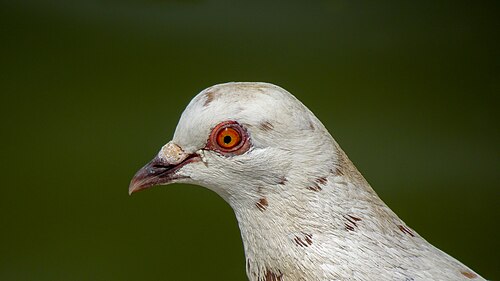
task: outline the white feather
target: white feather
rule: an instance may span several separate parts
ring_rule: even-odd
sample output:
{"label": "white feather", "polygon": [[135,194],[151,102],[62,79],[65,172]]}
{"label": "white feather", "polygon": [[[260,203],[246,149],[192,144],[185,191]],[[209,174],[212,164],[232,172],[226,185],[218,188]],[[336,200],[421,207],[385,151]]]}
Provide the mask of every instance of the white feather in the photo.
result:
{"label": "white feather", "polygon": [[[266,83],[228,83],[211,87],[203,91],[192,100],[183,113],[172,140],[186,153],[199,153],[204,161],[191,163],[181,168],[178,173],[189,178],[177,181],[201,185],[216,192],[232,206],[239,224],[247,261],[247,276],[251,280],[270,280],[269,273],[273,273],[276,280],[485,280],[465,265],[433,246],[404,224],[381,200],[347,157],[322,124],[301,102],[282,88]],[[204,149],[212,128],[221,122],[229,120],[237,121],[247,129],[252,145],[249,151],[241,155],[224,156],[216,152]],[[266,205],[260,208],[256,205],[264,197]]]}

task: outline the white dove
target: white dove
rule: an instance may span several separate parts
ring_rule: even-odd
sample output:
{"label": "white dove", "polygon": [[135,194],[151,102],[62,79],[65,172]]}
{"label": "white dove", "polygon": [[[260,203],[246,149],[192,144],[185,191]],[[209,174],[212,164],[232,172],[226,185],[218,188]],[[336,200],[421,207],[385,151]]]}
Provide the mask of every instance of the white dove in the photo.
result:
{"label": "white dove", "polygon": [[179,183],[195,184],[211,189],[221,196],[233,209],[238,221],[246,257],[246,269],[249,280],[278,280],[282,281],[309,280],[485,280],[471,269],[429,243],[403,222],[377,195],[315,115],[290,93],[280,87],[266,83],[245,82],[220,84],[206,89],[194,97],[182,114],[172,140],[165,145],[153,160],[136,173],[129,187],[129,194],[152,186]]}

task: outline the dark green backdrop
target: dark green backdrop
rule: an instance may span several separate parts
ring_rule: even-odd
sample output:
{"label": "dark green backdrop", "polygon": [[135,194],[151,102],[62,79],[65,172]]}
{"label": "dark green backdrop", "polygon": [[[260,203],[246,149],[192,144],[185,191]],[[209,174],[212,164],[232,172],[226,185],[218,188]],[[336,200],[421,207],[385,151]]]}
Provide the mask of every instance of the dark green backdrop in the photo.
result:
{"label": "dark green backdrop", "polygon": [[243,251],[233,211],[216,194],[197,186],[179,185],[157,188],[129,197],[126,190],[130,179],[171,137],[183,108],[196,93],[212,84],[229,81],[268,81],[285,87],[305,103],[320,118],[384,200],[421,235],[488,278],[499,279],[499,129],[500,59],[499,49],[500,12],[494,1],[281,1],[194,1],[0,0],[1,173],[0,218],[0,280],[246,280]]}

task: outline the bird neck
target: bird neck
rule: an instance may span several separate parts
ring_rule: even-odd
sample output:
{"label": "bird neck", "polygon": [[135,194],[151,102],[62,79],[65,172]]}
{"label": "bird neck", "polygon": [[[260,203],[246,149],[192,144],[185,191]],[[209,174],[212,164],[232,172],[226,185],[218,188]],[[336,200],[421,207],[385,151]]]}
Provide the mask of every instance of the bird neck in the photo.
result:
{"label": "bird neck", "polygon": [[[320,255],[305,256],[312,251],[335,253],[338,247],[343,247],[342,241],[347,232],[355,230],[363,219],[370,217],[371,223],[369,227],[383,227],[387,220],[398,219],[379,198],[343,152],[338,148],[339,154],[332,166],[322,170],[327,171],[327,174],[315,174],[315,177],[309,176],[307,181],[297,180],[292,177],[284,184],[265,187],[254,187],[258,192],[248,200],[230,202],[238,221],[245,250],[248,277],[252,280],[281,280],[281,275],[286,273],[287,279],[296,280],[304,279],[308,280],[316,278],[304,275],[312,273],[301,272],[300,268],[308,267],[311,257]],[[326,250],[325,245],[330,248]]]}

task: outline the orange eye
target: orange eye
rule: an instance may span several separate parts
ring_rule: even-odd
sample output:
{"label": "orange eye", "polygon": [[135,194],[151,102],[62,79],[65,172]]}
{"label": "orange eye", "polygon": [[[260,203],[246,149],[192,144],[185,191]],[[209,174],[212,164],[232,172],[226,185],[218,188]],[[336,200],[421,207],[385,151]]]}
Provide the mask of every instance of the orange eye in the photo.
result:
{"label": "orange eye", "polygon": [[251,147],[251,142],[248,133],[245,128],[235,121],[228,120],[220,123],[213,128],[209,136],[205,149],[215,151],[225,156],[229,156],[240,155],[248,151]]}
{"label": "orange eye", "polygon": [[230,149],[238,145],[241,141],[241,137],[240,132],[230,127],[226,127],[217,132],[216,140],[218,145],[222,148],[226,149]]}

